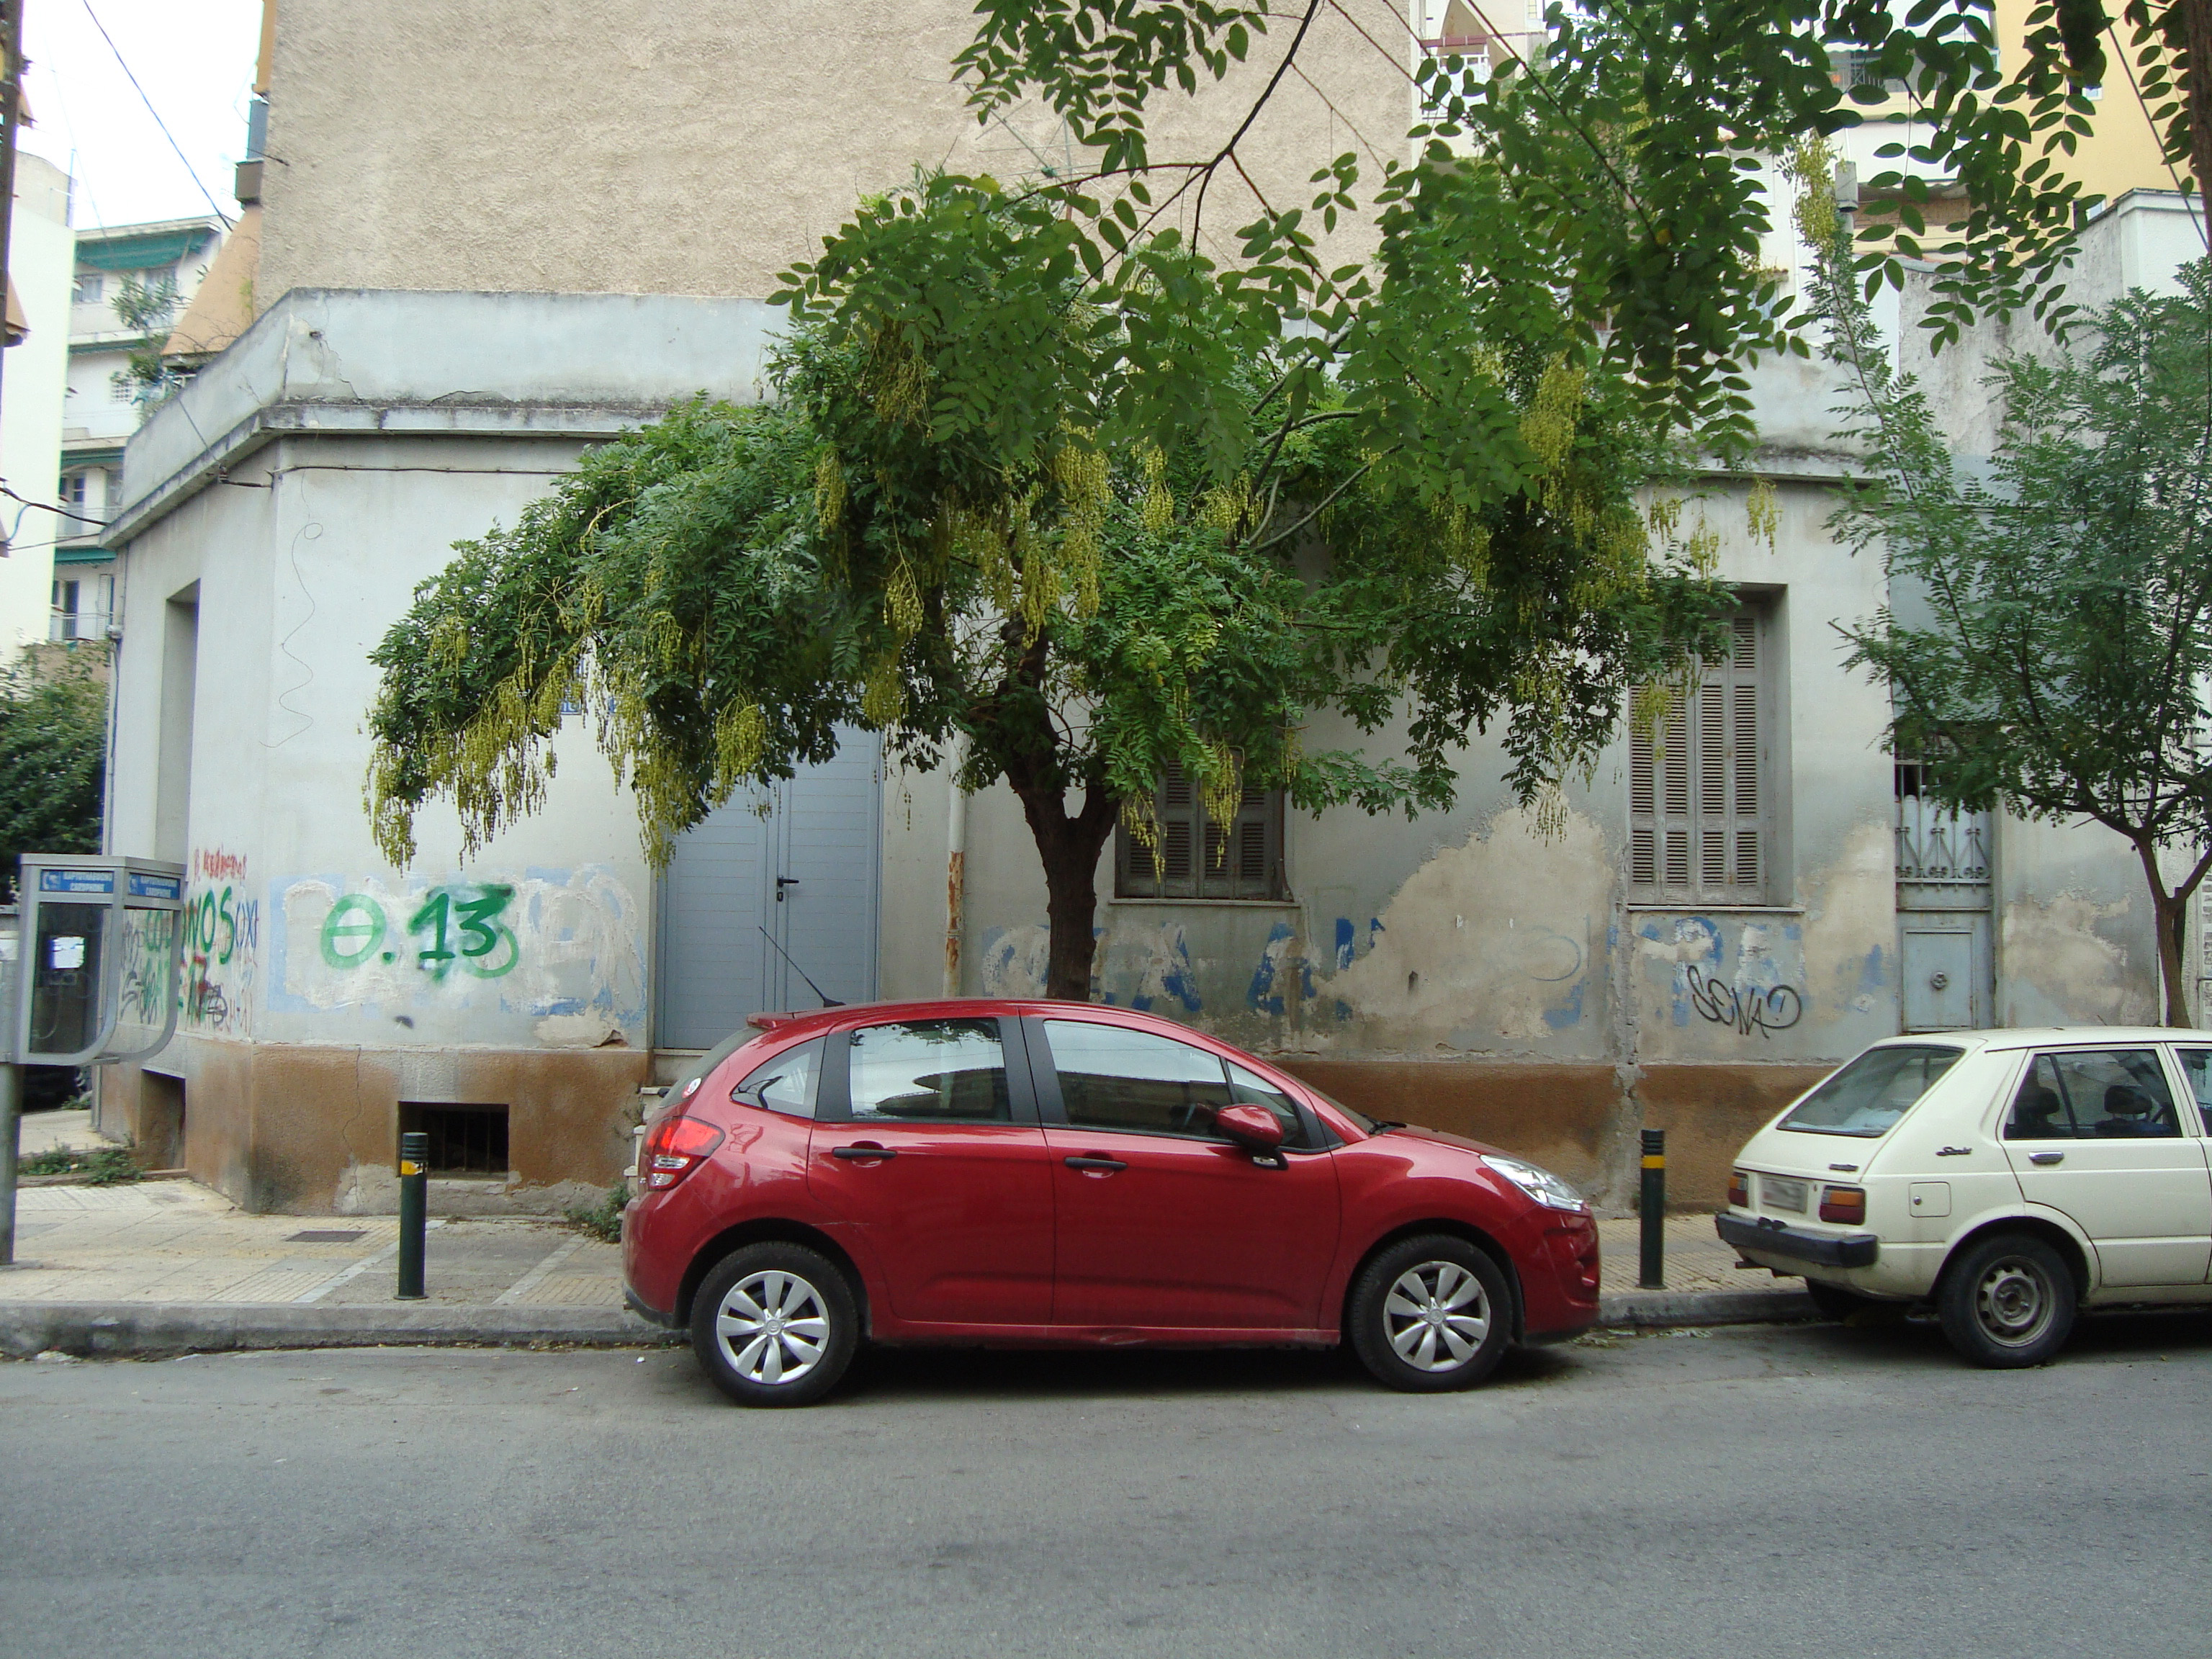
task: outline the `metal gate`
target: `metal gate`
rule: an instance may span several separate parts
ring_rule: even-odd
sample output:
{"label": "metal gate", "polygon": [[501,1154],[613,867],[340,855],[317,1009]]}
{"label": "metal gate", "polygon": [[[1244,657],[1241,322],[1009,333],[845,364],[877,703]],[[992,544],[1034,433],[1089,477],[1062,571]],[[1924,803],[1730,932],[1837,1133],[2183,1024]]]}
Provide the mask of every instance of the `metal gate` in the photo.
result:
{"label": "metal gate", "polygon": [[740,793],[679,840],[658,888],[654,1042],[659,1048],[697,1049],[714,1047],[757,1012],[812,1007],[817,1000],[792,962],[835,1000],[860,1001],[875,995],[881,800],[879,740],[872,733],[846,729],[837,756],[768,791]]}
{"label": "metal gate", "polygon": [[1988,814],[1948,811],[1922,793],[1923,768],[1915,763],[1897,764],[1896,901],[1899,915],[1902,1030],[1910,1032],[1986,1027],[1992,1020],[1993,990]]}

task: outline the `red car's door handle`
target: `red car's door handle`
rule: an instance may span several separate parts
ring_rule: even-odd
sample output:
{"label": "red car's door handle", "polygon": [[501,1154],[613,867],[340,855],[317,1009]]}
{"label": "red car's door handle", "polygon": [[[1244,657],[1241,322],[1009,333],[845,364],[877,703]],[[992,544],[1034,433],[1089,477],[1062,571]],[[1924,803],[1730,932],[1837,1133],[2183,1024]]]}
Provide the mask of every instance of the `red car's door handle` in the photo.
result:
{"label": "red car's door handle", "polygon": [[854,1145],[831,1148],[831,1157],[843,1160],[869,1160],[894,1158],[897,1154],[895,1150],[868,1143],[860,1143]]}
{"label": "red car's door handle", "polygon": [[1070,1156],[1064,1160],[1067,1167],[1085,1173],[1109,1174],[1124,1170],[1127,1167],[1125,1162],[1109,1158],[1095,1155]]}

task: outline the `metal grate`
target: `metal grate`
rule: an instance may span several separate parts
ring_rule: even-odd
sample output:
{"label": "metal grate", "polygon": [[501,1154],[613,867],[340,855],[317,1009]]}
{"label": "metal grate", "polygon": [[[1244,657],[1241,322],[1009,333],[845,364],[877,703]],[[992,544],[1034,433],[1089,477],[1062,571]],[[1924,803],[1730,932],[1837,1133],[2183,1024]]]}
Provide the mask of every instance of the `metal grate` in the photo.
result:
{"label": "metal grate", "polygon": [[508,1109],[505,1105],[461,1106],[402,1103],[401,1133],[419,1132],[428,1137],[428,1173],[434,1175],[501,1175],[508,1172]]}
{"label": "metal grate", "polygon": [[367,1236],[365,1230],[307,1230],[288,1236],[286,1242],[297,1243],[337,1244],[357,1242]]}

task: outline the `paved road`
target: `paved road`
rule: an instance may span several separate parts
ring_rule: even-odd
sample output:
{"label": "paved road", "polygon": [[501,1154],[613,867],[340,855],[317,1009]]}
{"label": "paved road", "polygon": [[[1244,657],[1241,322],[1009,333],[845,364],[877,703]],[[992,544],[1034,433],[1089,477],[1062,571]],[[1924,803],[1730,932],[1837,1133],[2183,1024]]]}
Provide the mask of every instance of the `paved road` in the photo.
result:
{"label": "paved road", "polygon": [[0,1655],[708,1656],[726,1659],[962,1656],[1419,1656],[2204,1655],[2212,1634],[2212,1315],[2099,1321],[2057,1366],[2009,1376],[1965,1370],[1927,1328],[1747,1329],[1611,1339],[1513,1359],[1494,1384],[1473,1395],[1418,1400],[1376,1392],[1333,1356],[878,1356],[833,1402],[806,1413],[745,1413],[720,1405],[684,1353],[369,1351],[73,1365],[0,1364]]}

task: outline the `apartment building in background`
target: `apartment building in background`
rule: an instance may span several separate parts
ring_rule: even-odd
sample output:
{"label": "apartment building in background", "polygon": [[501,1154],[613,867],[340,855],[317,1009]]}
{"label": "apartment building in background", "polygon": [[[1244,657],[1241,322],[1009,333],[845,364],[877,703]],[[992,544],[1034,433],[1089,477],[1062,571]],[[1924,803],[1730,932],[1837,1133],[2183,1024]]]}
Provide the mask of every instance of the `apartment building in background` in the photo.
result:
{"label": "apartment building in background", "polygon": [[[225,221],[212,216],[78,231],[69,313],[68,372],[58,466],[58,503],[66,514],[54,551],[51,613],[46,637],[54,641],[106,639],[115,614],[115,556],[100,544],[100,531],[120,501],[123,450],[154,405],[174,388],[169,380],[147,378],[133,363],[150,364],[165,348],[175,320],[194,304],[225,240]],[[155,311],[134,328],[118,312],[118,301],[133,291],[155,297]]]}
{"label": "apartment building in background", "polygon": [[0,403],[0,480],[9,493],[0,498],[0,538],[4,538],[6,557],[0,560],[0,654],[12,660],[23,647],[46,640],[56,542],[71,523],[52,509],[68,361],[73,237],[70,222],[70,179],[62,170],[35,156],[18,156],[8,258],[12,313],[20,311],[22,330],[18,340],[12,314]]}
{"label": "apartment building in background", "polygon": [[[397,1134],[428,1131],[441,1205],[559,1207],[616,1176],[645,1086],[765,1010],[812,1002],[792,962],[839,1000],[1037,992],[1046,944],[1043,878],[1015,798],[887,769],[876,739],[854,731],[836,759],[714,814],[656,875],[582,717],[564,732],[545,809],[465,860],[449,811],[425,812],[412,868],[384,862],[361,809],[374,646],[455,543],[513,520],[581,453],[698,391],[757,399],[776,317],[764,297],[866,192],[898,187],[920,163],[1017,177],[1064,160],[1064,134],[1035,111],[978,127],[945,68],[973,26],[960,0],[866,0],[844,12],[834,55],[793,53],[781,18],[752,9],[591,0],[422,11],[283,0],[264,39],[260,177],[250,258],[204,284],[242,326],[124,447],[120,498],[102,540],[118,556],[121,626],[110,846],[187,865],[186,991],[177,1042],[151,1062],[101,1073],[100,1121],[257,1209],[380,1210],[394,1202]],[[1469,733],[1457,807],[1415,820],[1296,812],[1257,790],[1217,824],[1179,779],[1160,780],[1160,848],[1114,844],[1101,859],[1097,997],[1164,1012],[1268,1054],[1348,1101],[1533,1155],[1616,1202],[1632,1189],[1636,1128],[1668,1127],[1680,1189],[1711,1197],[1747,1129],[1838,1059],[1899,1030],[2152,1018],[2160,989],[2147,901],[2131,852],[2104,831],[1935,813],[1883,745],[1886,694],[1844,670],[1832,623],[1870,616],[1888,597],[1880,565],[1833,545],[1825,522],[1856,457],[1832,436],[1836,391],[1818,363],[1765,366],[1756,389],[1779,529],[1753,533],[1741,477],[1709,479],[1698,500],[1740,599],[1732,658],[1705,678],[1656,747],[1622,736],[1547,835],[1510,797],[1498,742]],[[1358,134],[1401,135],[1415,112],[1408,70],[1466,20],[1428,6],[1386,45],[1326,10],[1245,152],[1259,189],[1291,191]],[[2077,299],[2167,279],[2198,232],[2187,201],[2136,188],[2093,228]],[[1266,37],[1236,82],[1158,110],[1156,154],[1215,142],[1282,42]],[[1936,379],[1965,433],[1978,393],[1951,357]],[[1337,252],[1359,258],[1366,232],[1344,224]],[[1913,289],[1888,323],[1910,342]],[[1781,231],[1768,261],[1802,263]]]}

